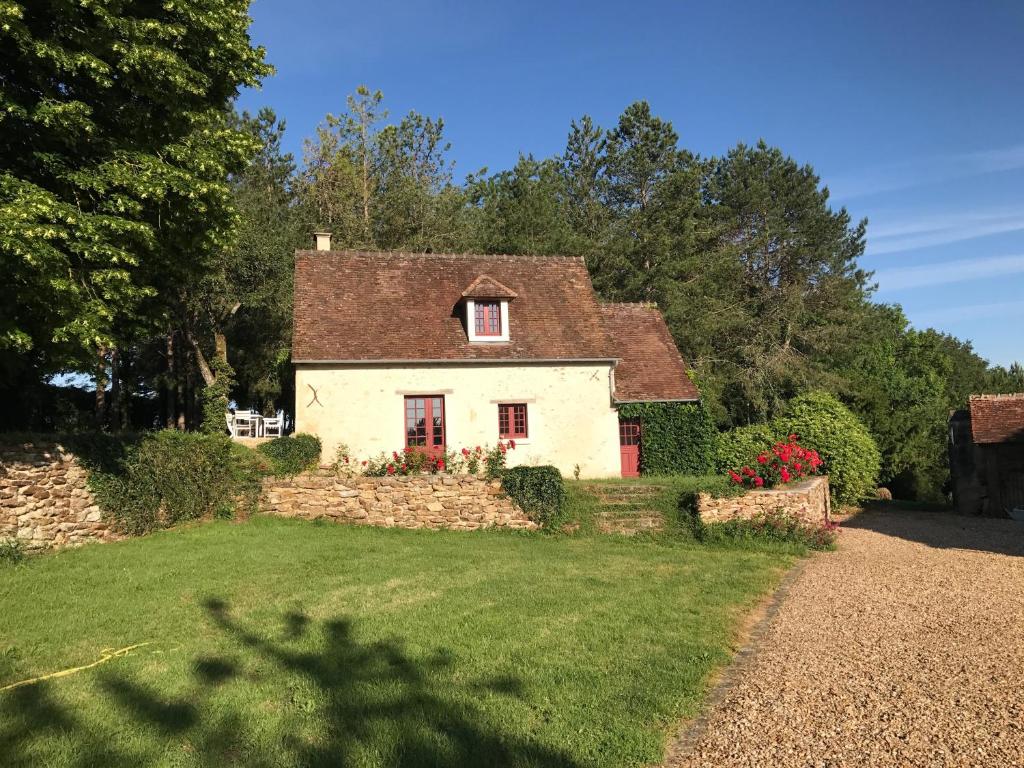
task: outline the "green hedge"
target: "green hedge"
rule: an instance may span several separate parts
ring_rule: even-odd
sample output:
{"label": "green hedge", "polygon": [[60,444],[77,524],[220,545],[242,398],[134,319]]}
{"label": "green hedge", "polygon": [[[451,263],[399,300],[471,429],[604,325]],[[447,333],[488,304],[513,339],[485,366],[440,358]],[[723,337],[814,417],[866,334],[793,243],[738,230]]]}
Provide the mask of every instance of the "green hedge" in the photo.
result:
{"label": "green hedge", "polygon": [[259,495],[261,463],[255,453],[236,444],[226,436],[166,430],[142,435],[111,436],[97,433],[72,436],[64,441],[88,471],[88,482],[102,510],[111,516],[122,530],[132,535],[186,520],[210,516],[231,516],[240,509],[254,510]]}
{"label": "green hedge", "polygon": [[563,479],[558,469],[552,466],[520,466],[506,470],[502,477],[502,489],[527,515],[533,521],[541,525],[547,525],[559,519],[565,505],[565,491]]}
{"label": "green hedge", "polygon": [[299,433],[289,437],[280,437],[258,445],[257,451],[269,459],[272,474],[282,476],[295,475],[315,467],[319,462],[322,450],[322,446],[318,437],[305,433]]}
{"label": "green hedge", "polygon": [[780,421],[783,434],[794,433],[798,435],[802,444],[818,451],[824,463],[823,471],[829,475],[829,483],[836,501],[842,504],[852,504],[873,496],[881,465],[881,457],[875,440],[860,419],[830,393],[815,391],[797,397],[790,401]]}
{"label": "green hedge", "polygon": [[736,428],[719,436],[717,455],[717,470],[723,472],[752,463],[758,454],[777,442],[786,440],[789,434],[797,434],[801,445],[817,450],[823,461],[821,472],[828,475],[831,493],[838,504],[852,504],[872,496],[881,465],[881,458],[876,443],[865,425],[840,401],[827,392],[813,391],[793,398],[787,405],[782,415],[768,423]]}
{"label": "green hedge", "polygon": [[716,471],[723,473],[737,469],[754,461],[757,455],[785,437],[781,425],[777,423],[769,423],[739,427],[723,433],[719,436],[716,458]]}
{"label": "green hedge", "polygon": [[641,470],[644,475],[704,475],[714,470],[718,431],[701,403],[626,403],[619,406],[619,416],[626,418],[640,418],[642,425]]}

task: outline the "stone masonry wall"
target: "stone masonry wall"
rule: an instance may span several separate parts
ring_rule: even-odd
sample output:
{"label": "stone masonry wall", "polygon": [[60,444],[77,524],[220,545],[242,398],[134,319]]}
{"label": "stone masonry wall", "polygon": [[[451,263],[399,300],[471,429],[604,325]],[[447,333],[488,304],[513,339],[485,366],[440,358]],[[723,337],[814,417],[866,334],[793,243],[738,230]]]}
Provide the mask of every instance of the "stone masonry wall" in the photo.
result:
{"label": "stone masonry wall", "polygon": [[75,545],[95,540],[104,541],[120,538],[103,518],[100,510],[86,484],[86,472],[72,455],[56,444],[0,445],[0,539],[17,538],[28,550]]}
{"label": "stone masonry wall", "polygon": [[760,513],[773,512],[779,509],[799,517],[811,523],[824,523],[831,519],[831,510],[828,477],[822,476],[808,479],[796,484],[768,490],[752,490],[740,497],[714,498],[706,494],[699,494],[697,505],[701,520],[707,523],[727,521],[736,518],[749,519]]}
{"label": "stone masonry wall", "polygon": [[500,482],[464,475],[424,475],[375,478],[338,476],[322,474],[305,474],[290,478],[269,478],[264,481],[261,509],[272,514],[309,519],[323,518],[343,523],[390,527],[468,530],[495,527],[533,530],[538,527],[509,499],[501,493]]}

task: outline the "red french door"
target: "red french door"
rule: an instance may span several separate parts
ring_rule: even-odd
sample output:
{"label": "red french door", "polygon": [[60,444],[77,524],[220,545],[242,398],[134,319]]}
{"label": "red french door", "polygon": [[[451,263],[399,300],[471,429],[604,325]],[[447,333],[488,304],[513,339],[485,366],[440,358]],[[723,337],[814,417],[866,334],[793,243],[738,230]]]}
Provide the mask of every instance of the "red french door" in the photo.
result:
{"label": "red french door", "polygon": [[621,472],[622,477],[639,477],[639,472],[641,435],[641,427],[639,419],[620,419],[619,425]]}
{"label": "red french door", "polygon": [[405,422],[406,446],[423,450],[434,455],[443,454],[445,449],[445,429],[444,396],[406,396],[405,401]]}

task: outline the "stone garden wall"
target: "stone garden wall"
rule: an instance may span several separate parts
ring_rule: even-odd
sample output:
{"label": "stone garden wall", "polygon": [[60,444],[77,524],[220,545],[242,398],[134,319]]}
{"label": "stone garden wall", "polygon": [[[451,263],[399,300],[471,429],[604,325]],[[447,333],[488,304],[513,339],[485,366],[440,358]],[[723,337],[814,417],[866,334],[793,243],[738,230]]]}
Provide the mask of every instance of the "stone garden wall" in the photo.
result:
{"label": "stone garden wall", "polygon": [[264,482],[261,510],[268,513],[314,520],[322,518],[344,523],[390,527],[468,530],[495,527],[533,530],[539,527],[501,493],[500,482],[464,475],[430,475],[387,477],[352,477],[318,474],[305,474],[290,478],[268,478]]}
{"label": "stone garden wall", "polygon": [[780,509],[814,524],[830,521],[831,509],[828,479],[825,475],[808,479],[796,484],[767,490],[753,490],[740,497],[714,498],[706,494],[699,494],[697,507],[702,521],[707,523],[727,521],[736,518],[750,519],[760,513],[774,512]]}
{"label": "stone garden wall", "polygon": [[41,549],[79,544],[95,540],[104,541],[120,538],[103,518],[100,510],[86,484],[86,472],[67,451],[55,444],[0,445],[0,539],[16,538],[28,549]]}

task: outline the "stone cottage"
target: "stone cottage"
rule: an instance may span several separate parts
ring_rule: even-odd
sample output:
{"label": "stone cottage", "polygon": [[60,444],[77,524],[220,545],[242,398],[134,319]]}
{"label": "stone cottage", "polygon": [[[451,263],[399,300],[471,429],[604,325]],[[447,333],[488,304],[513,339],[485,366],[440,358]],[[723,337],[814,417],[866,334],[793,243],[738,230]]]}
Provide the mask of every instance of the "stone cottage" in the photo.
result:
{"label": "stone cottage", "polygon": [[329,236],[320,234],[315,250],[296,253],[293,356],[296,373],[296,430],[319,435],[328,458],[344,443],[353,456],[365,457],[408,447],[430,452],[515,440],[508,464],[552,464],[569,475],[578,467],[582,477],[633,476],[639,472],[643,438],[639,422],[619,417],[618,406],[631,402],[697,402],[699,395],[661,315],[652,304],[600,304],[582,258],[352,252],[330,250]]}

